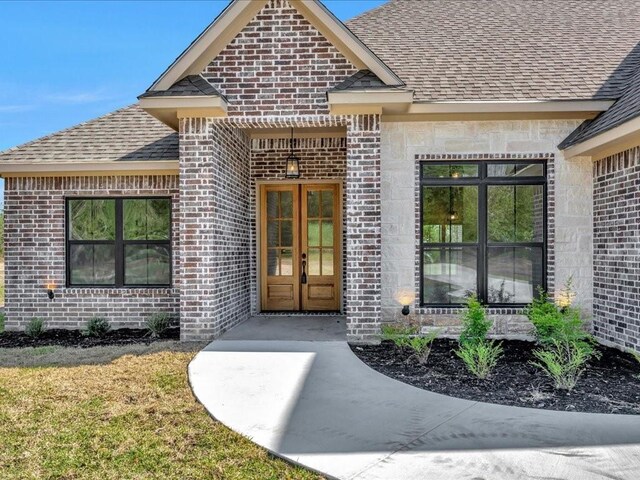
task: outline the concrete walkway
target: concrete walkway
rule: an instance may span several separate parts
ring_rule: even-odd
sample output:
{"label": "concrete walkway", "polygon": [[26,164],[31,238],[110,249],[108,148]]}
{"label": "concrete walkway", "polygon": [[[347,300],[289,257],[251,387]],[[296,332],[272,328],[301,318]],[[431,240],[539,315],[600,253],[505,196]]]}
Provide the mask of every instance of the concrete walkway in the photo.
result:
{"label": "concrete walkway", "polygon": [[[640,416],[569,413],[492,405],[448,397],[412,387],[375,372],[355,357],[344,340],[344,321],[339,317],[258,317],[234,329],[199,353],[189,366],[189,377],[195,394],[213,417],[279,456],[338,479],[492,479],[623,479],[636,480],[640,478]],[[287,340],[278,339],[284,328]]]}

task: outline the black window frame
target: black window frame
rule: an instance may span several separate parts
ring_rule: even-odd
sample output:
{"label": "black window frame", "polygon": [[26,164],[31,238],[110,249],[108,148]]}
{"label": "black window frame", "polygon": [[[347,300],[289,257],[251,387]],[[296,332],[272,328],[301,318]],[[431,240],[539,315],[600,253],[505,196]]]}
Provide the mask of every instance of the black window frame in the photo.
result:
{"label": "black window frame", "polygon": [[[488,251],[490,247],[529,247],[542,249],[542,290],[547,290],[547,274],[548,202],[547,159],[503,159],[496,158],[480,161],[459,160],[435,161],[419,161],[419,186],[419,240],[420,262],[419,301],[420,307],[431,308],[453,309],[463,307],[464,303],[425,303],[424,298],[424,250],[439,248],[449,248],[477,246],[477,296],[481,302],[491,308],[500,308],[519,309],[528,305],[523,303],[488,303]],[[543,237],[541,242],[488,242],[488,187],[494,185],[541,185],[543,189]],[[424,186],[478,186],[478,236],[477,243],[452,242],[448,243],[425,243],[423,223],[424,205]],[[501,164],[541,164],[543,169],[543,175],[530,177],[488,176],[488,166]],[[436,178],[424,176],[424,165],[476,165],[478,169],[478,177],[450,177]]]}
{"label": "black window frame", "polygon": [[[94,288],[115,289],[138,288],[165,288],[173,286],[173,253],[172,249],[173,231],[173,202],[172,197],[165,195],[159,196],[127,196],[123,197],[107,196],[89,196],[65,197],[65,284],[67,288]],[[125,200],[163,200],[169,200],[169,234],[167,240],[124,240],[123,214],[123,205]],[[80,200],[115,200],[115,240],[74,240],[70,239],[69,224],[70,202]],[[71,268],[70,255],[71,245],[96,245],[99,244],[114,245],[115,251],[115,282],[111,284],[75,284],[71,282]],[[160,245],[166,247],[169,253],[169,282],[160,284],[129,284],[125,283],[126,274],[125,249],[127,245]]]}

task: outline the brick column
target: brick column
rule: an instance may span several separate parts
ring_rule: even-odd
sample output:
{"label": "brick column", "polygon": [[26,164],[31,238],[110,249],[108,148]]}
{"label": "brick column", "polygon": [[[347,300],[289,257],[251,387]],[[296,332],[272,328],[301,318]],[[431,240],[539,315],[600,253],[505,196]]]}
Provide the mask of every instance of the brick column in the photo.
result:
{"label": "brick column", "polygon": [[359,115],[352,118],[347,129],[346,209],[346,307],[348,340],[359,342],[375,341],[378,337],[381,318],[381,211],[380,124],[380,115]]}
{"label": "brick column", "polygon": [[248,318],[250,309],[249,290],[250,235],[249,228],[249,164],[250,154],[248,138],[242,131],[227,125],[216,124],[212,120],[191,118],[180,120],[180,207],[181,277],[180,293],[181,340],[206,340],[214,338],[232,326]]}

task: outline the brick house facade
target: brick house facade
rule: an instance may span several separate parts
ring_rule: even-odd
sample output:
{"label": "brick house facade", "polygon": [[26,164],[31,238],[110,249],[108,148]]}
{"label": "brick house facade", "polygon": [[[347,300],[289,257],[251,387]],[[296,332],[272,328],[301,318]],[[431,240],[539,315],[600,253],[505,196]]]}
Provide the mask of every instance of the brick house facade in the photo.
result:
{"label": "brick house facade", "polygon": [[[588,87],[602,81],[603,63],[590,66],[595,73],[581,83],[568,59],[566,71],[554,63],[559,83],[531,73],[525,88],[507,64],[491,63],[487,79],[494,70],[506,73],[477,89],[480,79],[457,67],[464,62],[464,42],[454,46],[458,55],[439,51],[438,27],[425,32],[419,26],[447,24],[450,6],[435,0],[428,14],[409,0],[396,0],[349,22],[347,28],[316,0],[235,0],[139,98],[141,103],[0,154],[0,169],[5,178],[6,294],[7,329],[22,329],[31,317],[43,316],[50,327],[79,328],[92,316],[105,316],[117,327],[140,327],[148,315],[161,310],[179,316],[182,340],[212,339],[253,315],[265,313],[264,296],[272,293],[263,276],[295,277],[292,284],[275,282],[274,295],[294,295],[302,307],[311,287],[295,275],[325,277],[317,295],[345,316],[350,341],[376,341],[382,323],[399,320],[404,304],[423,325],[454,336],[459,330],[460,303],[429,299],[430,289],[441,289],[446,300],[458,298],[469,284],[489,302],[488,291],[498,283],[507,292],[489,306],[496,336],[527,336],[531,328],[521,310],[538,285],[552,293],[571,276],[577,291],[576,303],[592,320],[597,338],[620,347],[640,349],[637,295],[637,206],[638,148],[601,146],[591,143],[618,125],[607,118],[639,84],[595,94]],[[79,285],[70,280],[69,224],[65,201],[90,198],[171,198],[170,282],[146,288],[117,280],[112,286]],[[519,192],[533,191],[531,203],[522,203],[530,241],[490,243],[489,194],[493,185],[512,188],[514,213]],[[303,191],[337,184],[340,205],[333,212],[311,215],[312,197],[302,198]],[[288,215],[281,204],[273,210],[260,199],[262,186],[287,187],[297,201]],[[618,59],[637,39],[626,27],[608,55]],[[421,173],[433,166],[448,169],[446,175],[423,182]],[[543,47],[532,57],[539,73],[549,70]],[[472,20],[473,11],[460,10],[451,29]],[[285,176],[291,155],[298,159],[298,177]],[[116,271],[127,270],[127,252],[115,254]],[[424,220],[445,201],[445,220]],[[318,265],[327,275],[313,272],[311,250],[319,253]],[[585,9],[580,21],[603,23]],[[627,107],[614,121],[635,119]],[[440,188],[440,199],[430,203],[429,194]],[[634,76],[626,74],[613,84],[621,85]],[[567,12],[558,4],[558,21]],[[522,224],[513,213],[513,230]],[[429,76],[445,62],[449,68]],[[439,239],[424,240],[436,230]],[[443,55],[429,65],[430,55]],[[475,228],[463,220],[474,217]],[[294,259],[292,252],[310,254]]]}

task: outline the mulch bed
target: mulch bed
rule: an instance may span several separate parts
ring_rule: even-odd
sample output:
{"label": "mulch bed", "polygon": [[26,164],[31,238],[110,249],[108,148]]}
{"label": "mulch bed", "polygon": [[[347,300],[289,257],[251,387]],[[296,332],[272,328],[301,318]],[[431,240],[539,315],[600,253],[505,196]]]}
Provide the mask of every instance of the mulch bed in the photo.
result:
{"label": "mulch bed", "polygon": [[489,379],[479,380],[469,373],[463,363],[452,351],[458,346],[456,340],[436,339],[426,366],[419,365],[408,350],[399,349],[392,342],[386,341],[378,345],[351,345],[352,350],[361,360],[372,368],[390,377],[419,388],[455,397],[491,403],[543,409],[597,413],[640,414],[640,364],[630,355],[609,347],[598,346],[602,356],[600,360],[593,359],[573,390],[569,392],[554,389],[553,382],[537,368],[529,363],[534,359],[532,352],[537,346],[530,341],[503,340],[504,355]]}
{"label": "mulch bed", "polygon": [[15,348],[30,347],[53,346],[86,348],[98,346],[109,346],[139,344],[149,344],[157,341],[168,340],[179,340],[179,328],[171,328],[159,337],[151,337],[147,329],[124,329],[110,330],[105,336],[99,338],[84,336],[81,331],[56,329],[47,330],[37,338],[32,338],[21,332],[5,332],[0,335],[0,348]]}

